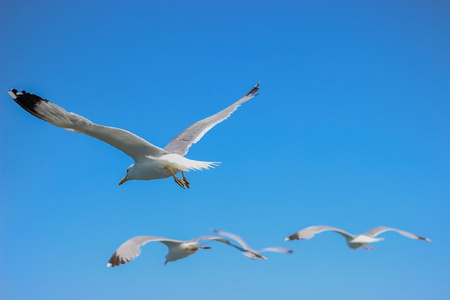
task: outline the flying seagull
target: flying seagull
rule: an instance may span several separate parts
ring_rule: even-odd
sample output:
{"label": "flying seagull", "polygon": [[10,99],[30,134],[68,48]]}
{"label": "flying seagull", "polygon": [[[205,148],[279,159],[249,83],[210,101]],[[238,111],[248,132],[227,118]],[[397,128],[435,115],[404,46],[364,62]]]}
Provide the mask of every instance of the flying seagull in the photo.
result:
{"label": "flying seagull", "polygon": [[316,234],[326,231],[333,231],[343,236],[346,240],[348,246],[356,251],[358,247],[362,247],[366,250],[370,249],[374,251],[374,248],[368,244],[370,243],[377,242],[382,240],[385,238],[374,238],[383,232],[390,231],[394,231],[400,234],[413,239],[417,239],[426,241],[431,242],[431,240],[408,232],[393,228],[381,226],[375,228],[370,230],[363,234],[357,235],[351,234],[343,230],[336,228],[328,226],[321,225],[319,226],[314,226],[308,227],[297,232],[286,238],[285,241],[309,239],[313,237]]}
{"label": "flying seagull", "polygon": [[[69,112],[55,104],[34,94],[23,91],[19,93],[16,89],[8,90],[9,94],[20,106],[33,115],[51,124],[65,129],[71,132],[82,133],[107,143],[117,148],[132,158],[134,162],[127,170],[126,176],[119,182],[119,186],[129,180],[149,180],[167,178],[172,176],[177,184],[184,188],[190,186],[183,171],[208,169],[219,163],[191,160],[184,157],[188,151],[189,147],[199,141],[203,135],[216,125],[226,119],[243,103],[258,95],[259,82],[243,98],[216,114],[194,123],[174,138],[170,142],[164,149],[158,147],[130,132],[122,129],[98,125],[77,114]],[[174,176],[180,171],[183,179]]]}
{"label": "flying seagull", "polygon": [[204,243],[200,243],[201,240],[222,242],[244,252],[248,252],[248,251],[230,243],[227,239],[215,236],[203,236],[193,239],[185,241],[170,239],[164,237],[148,236],[138,236],[128,240],[117,249],[108,262],[107,267],[115,267],[130,261],[140,255],[141,251],[140,247],[150,242],[160,242],[166,245],[169,251],[166,256],[166,260],[164,264],[165,265],[169,262],[178,260],[194,254],[199,249],[211,249],[211,247],[204,247]]}
{"label": "flying seagull", "polygon": [[252,259],[256,259],[257,258],[267,260],[267,258],[263,256],[260,255],[261,253],[266,252],[292,253],[294,251],[280,247],[270,247],[262,249],[258,251],[251,249],[245,241],[239,236],[228,232],[211,229],[211,230],[219,235],[235,240],[243,249],[248,250],[246,251],[242,251],[243,254],[248,257]]}

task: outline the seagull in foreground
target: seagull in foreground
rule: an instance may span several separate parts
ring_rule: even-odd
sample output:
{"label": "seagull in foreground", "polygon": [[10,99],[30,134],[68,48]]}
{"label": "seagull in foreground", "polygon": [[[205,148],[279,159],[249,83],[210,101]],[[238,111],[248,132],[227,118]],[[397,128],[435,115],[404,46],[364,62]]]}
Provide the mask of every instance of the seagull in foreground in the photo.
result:
{"label": "seagull in foreground", "polygon": [[211,249],[211,247],[204,247],[204,243],[200,243],[201,240],[210,240],[224,243],[244,252],[248,252],[248,251],[230,243],[227,239],[215,236],[203,236],[193,239],[185,241],[181,241],[162,237],[150,236],[138,236],[128,240],[119,247],[109,260],[107,267],[115,267],[130,261],[140,255],[141,251],[140,247],[150,242],[160,242],[166,245],[169,251],[166,256],[165,266],[169,261],[175,261],[184,258],[193,254],[199,249]]}
{"label": "seagull in foreground", "polygon": [[431,240],[408,232],[393,228],[381,226],[375,228],[370,230],[363,234],[357,235],[351,234],[347,232],[340,229],[328,226],[320,225],[322,226],[314,226],[308,227],[293,234],[285,239],[285,241],[309,239],[313,237],[316,234],[326,231],[333,231],[343,236],[346,240],[348,246],[356,251],[358,247],[362,247],[366,250],[375,250],[369,243],[377,242],[385,239],[383,238],[374,238],[383,232],[390,231],[394,231],[400,234],[413,239],[417,239],[426,241],[431,242]]}
{"label": "seagull in foreground", "polygon": [[[183,171],[208,169],[220,163],[191,160],[184,157],[187,153],[190,146],[200,140],[204,134],[216,125],[226,119],[243,103],[258,95],[259,82],[243,98],[216,114],[194,123],[174,138],[170,142],[164,149],[158,147],[130,132],[122,129],[98,125],[79,115],[69,112],[55,104],[34,94],[23,91],[19,93],[16,89],[8,90],[9,95],[23,108],[33,115],[51,124],[65,129],[71,132],[80,133],[96,138],[117,148],[133,159],[134,163],[127,170],[127,175],[119,182],[119,186],[129,180],[149,180],[167,178],[172,176],[177,184],[183,188],[191,186],[185,176]],[[180,171],[183,179],[174,176]]]}
{"label": "seagull in foreground", "polygon": [[241,245],[241,247],[248,251],[242,251],[243,254],[248,257],[252,259],[258,259],[256,258],[267,260],[267,258],[263,256],[260,255],[261,253],[266,252],[272,252],[289,253],[293,253],[293,251],[285,248],[279,247],[270,247],[262,249],[258,251],[251,249],[248,245],[241,237],[229,232],[221,231],[213,229],[210,229],[214,232],[220,235],[234,240]]}

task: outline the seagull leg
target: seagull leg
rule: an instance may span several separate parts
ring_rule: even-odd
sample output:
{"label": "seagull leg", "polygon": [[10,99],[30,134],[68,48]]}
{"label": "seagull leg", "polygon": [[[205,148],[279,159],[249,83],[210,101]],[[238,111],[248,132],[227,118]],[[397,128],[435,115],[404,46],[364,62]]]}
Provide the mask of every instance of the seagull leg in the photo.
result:
{"label": "seagull leg", "polygon": [[183,178],[184,183],[188,189],[189,188],[190,188],[191,185],[190,184],[187,180],[185,176],[183,171],[181,171]]}
{"label": "seagull leg", "polygon": [[371,249],[369,250],[374,250],[374,248],[370,245],[367,246]]}
{"label": "seagull leg", "polygon": [[181,187],[185,189],[185,187],[183,182],[184,181],[176,177],[171,166],[167,166],[166,169],[168,169],[171,173],[176,183]]}
{"label": "seagull leg", "polygon": [[194,252],[194,253],[198,251],[198,249],[203,248],[200,246],[201,247],[195,246],[188,246],[184,249],[186,250]]}
{"label": "seagull leg", "polygon": [[365,246],[362,246],[363,249],[368,250],[369,250],[369,248]]}

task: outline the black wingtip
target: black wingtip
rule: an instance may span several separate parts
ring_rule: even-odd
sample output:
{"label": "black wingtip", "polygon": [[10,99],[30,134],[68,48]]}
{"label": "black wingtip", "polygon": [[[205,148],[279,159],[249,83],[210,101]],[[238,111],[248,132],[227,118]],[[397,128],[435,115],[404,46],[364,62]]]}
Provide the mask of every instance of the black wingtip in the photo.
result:
{"label": "black wingtip", "polygon": [[[259,82],[245,95],[248,96],[255,94],[259,89],[260,82],[259,84]],[[255,95],[256,96],[259,94]]]}
{"label": "black wingtip", "polygon": [[256,258],[260,259],[264,259],[262,260],[266,259],[267,261],[267,258],[257,253],[252,253],[254,254]]}
{"label": "black wingtip", "polygon": [[290,237],[285,238],[285,241],[299,240],[299,237],[297,233],[295,233],[289,236]]}
{"label": "black wingtip", "polygon": [[15,102],[16,102],[24,109],[33,115],[39,118],[43,119],[41,115],[35,109],[38,104],[42,102],[48,102],[48,100],[42,98],[37,95],[29,93],[23,90],[22,90],[20,94],[17,89],[12,89],[8,92]]}
{"label": "black wingtip", "polygon": [[110,259],[108,263],[108,265],[110,265],[112,267],[121,266],[119,265],[124,264],[127,262],[121,258],[116,254],[118,253],[114,253]]}

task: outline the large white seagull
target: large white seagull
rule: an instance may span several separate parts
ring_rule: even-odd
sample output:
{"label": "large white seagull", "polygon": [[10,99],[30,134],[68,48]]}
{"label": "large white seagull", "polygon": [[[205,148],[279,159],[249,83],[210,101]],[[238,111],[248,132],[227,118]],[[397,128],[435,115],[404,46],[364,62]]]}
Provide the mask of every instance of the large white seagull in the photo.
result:
{"label": "large white seagull", "polygon": [[[77,114],[69,112],[55,104],[39,96],[25,91],[19,92],[15,89],[9,90],[9,94],[20,106],[33,115],[51,124],[65,129],[72,132],[83,133],[107,143],[123,152],[135,161],[127,170],[126,176],[120,181],[119,185],[129,180],[149,180],[166,178],[172,176],[177,184],[184,188],[190,186],[183,171],[208,169],[219,163],[192,160],[184,157],[191,145],[197,142],[213,127],[227,118],[243,103],[256,96],[260,84],[256,84],[243,98],[221,111],[190,126],[174,138],[170,142],[164,149],[158,147],[130,132],[122,129],[98,125]],[[183,179],[178,178],[174,175],[181,171]]]}

